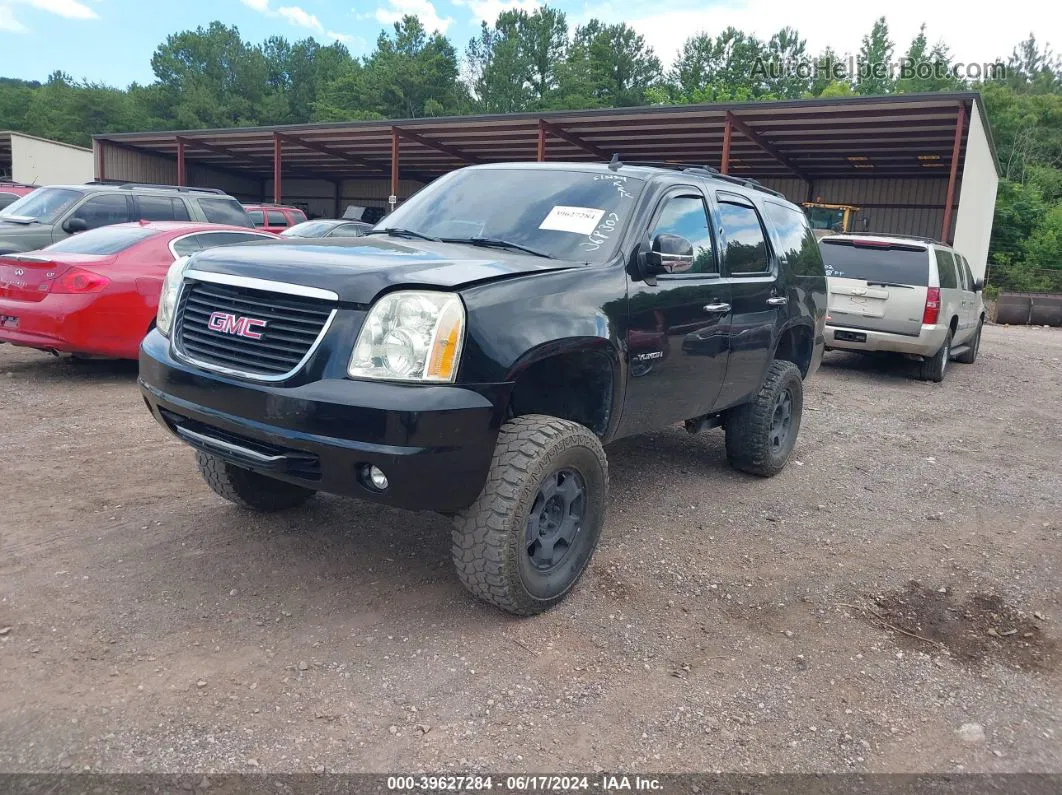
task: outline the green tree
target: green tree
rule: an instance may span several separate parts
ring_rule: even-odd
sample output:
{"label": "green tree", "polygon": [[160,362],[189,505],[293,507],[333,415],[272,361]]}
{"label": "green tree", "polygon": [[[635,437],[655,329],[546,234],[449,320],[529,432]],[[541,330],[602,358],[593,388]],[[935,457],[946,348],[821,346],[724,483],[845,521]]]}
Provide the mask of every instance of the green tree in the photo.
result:
{"label": "green tree", "polygon": [[641,35],[625,24],[607,25],[594,18],[585,24],[576,28],[565,67],[560,74],[559,102],[563,104],[577,98],[587,106],[622,107],[638,105],[646,102],[648,90],[662,79],[662,69],[660,61]]}
{"label": "green tree", "polygon": [[760,40],[730,26],[714,38],[706,34],[700,34],[686,40],[677,60],[668,74],[668,84],[666,88],[670,101],[681,103],[736,101],[775,97],[769,90],[771,69],[779,68],[772,61],[772,55]]}
{"label": "green tree", "polygon": [[949,49],[942,40],[930,48],[925,32],[925,24],[923,23],[918,34],[911,44],[901,63],[901,74],[895,85],[895,93],[911,93],[956,90],[966,88],[965,82],[954,76]]}
{"label": "green tree", "polygon": [[870,34],[864,37],[857,60],[858,72],[855,83],[856,92],[861,95],[877,95],[891,93],[894,87],[894,78],[892,74],[892,59],[894,51],[894,45],[890,38],[885,17],[880,17],[874,24]]}
{"label": "green tree", "polygon": [[[813,71],[808,91],[804,96],[811,97],[822,96],[829,89],[836,91],[835,84],[844,84],[850,86],[851,77],[848,66],[831,47],[827,47],[813,60]],[[849,89],[848,94],[852,94],[855,92]],[[836,92],[830,95],[837,96]]]}

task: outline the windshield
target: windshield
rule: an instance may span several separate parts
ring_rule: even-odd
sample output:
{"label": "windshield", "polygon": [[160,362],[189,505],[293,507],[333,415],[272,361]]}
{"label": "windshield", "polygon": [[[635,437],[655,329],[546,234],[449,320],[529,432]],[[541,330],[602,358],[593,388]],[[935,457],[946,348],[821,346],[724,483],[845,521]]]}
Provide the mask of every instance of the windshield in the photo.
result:
{"label": "windshield", "polygon": [[112,226],[101,227],[72,236],[45,248],[50,252],[56,252],[91,255],[108,255],[115,254],[153,235],[158,234],[157,230],[139,226],[132,227]]}
{"label": "windshield", "polygon": [[890,282],[915,286],[924,286],[928,285],[929,261],[926,248],[911,245],[839,240],[827,240],[820,243],[827,276],[882,282]]}
{"label": "windshield", "polygon": [[282,237],[296,237],[313,238],[325,236],[330,230],[336,226],[335,222],[331,221],[307,221],[296,225],[289,228],[280,233]]}
{"label": "windshield", "polygon": [[31,218],[44,223],[52,223],[70,206],[84,195],[81,191],[62,188],[39,188],[3,209],[0,213],[0,218],[9,217],[20,217]]}
{"label": "windshield", "polygon": [[644,183],[638,178],[611,173],[519,168],[474,169],[457,171],[432,183],[378,224],[374,230],[396,229],[446,240],[487,239],[515,244],[558,259],[601,263],[612,256],[627,224]]}
{"label": "windshield", "polygon": [[819,207],[807,207],[805,210],[812,228],[839,232],[844,231],[844,210]]}

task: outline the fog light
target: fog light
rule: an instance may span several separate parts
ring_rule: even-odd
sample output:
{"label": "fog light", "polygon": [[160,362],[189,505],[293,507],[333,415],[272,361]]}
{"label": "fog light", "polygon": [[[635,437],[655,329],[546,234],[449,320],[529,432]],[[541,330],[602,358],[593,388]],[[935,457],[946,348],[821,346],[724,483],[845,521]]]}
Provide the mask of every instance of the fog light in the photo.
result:
{"label": "fog light", "polygon": [[387,489],[389,485],[389,480],[380,468],[374,465],[363,464],[361,468],[362,479],[365,484],[378,491],[383,491]]}

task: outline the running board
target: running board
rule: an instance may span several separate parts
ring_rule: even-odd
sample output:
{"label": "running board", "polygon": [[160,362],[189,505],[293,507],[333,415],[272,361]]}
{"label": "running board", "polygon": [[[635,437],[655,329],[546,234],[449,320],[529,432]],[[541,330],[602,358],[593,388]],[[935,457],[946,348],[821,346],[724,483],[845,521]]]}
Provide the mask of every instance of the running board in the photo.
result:
{"label": "running board", "polygon": [[972,347],[968,344],[964,344],[962,345],[953,347],[950,352],[950,358],[953,358],[964,353],[968,352]]}

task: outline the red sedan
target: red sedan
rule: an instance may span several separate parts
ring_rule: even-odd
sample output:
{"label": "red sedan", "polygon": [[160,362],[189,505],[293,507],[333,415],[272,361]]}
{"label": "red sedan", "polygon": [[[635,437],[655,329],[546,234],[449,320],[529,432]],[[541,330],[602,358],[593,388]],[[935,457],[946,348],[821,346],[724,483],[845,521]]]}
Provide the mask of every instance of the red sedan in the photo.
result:
{"label": "red sedan", "polygon": [[38,251],[0,256],[0,342],[48,351],[136,359],[140,343],[154,322],[163,282],[169,267],[176,259],[214,246],[278,238],[270,233],[223,225],[145,221],[102,227],[72,236]]}
{"label": "red sedan", "polygon": [[13,203],[19,199],[35,190],[37,186],[7,181],[0,181],[0,209],[1,209]]}

